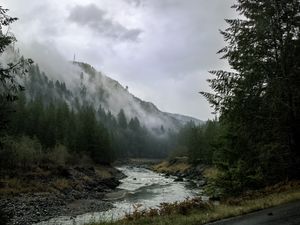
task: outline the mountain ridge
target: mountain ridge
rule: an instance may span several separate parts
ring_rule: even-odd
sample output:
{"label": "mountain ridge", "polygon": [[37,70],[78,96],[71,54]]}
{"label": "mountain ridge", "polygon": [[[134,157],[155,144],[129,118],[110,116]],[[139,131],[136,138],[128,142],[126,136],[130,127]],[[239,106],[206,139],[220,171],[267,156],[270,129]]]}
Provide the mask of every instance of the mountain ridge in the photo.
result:
{"label": "mountain ridge", "polygon": [[[104,109],[112,111],[115,116],[121,108],[124,108],[125,114],[130,115],[132,118],[136,116],[138,118],[147,126],[147,124],[151,128],[157,128],[162,125],[170,129],[176,130],[185,124],[191,121],[198,125],[204,122],[194,117],[179,114],[161,111],[155,104],[149,101],[145,101],[136,96],[128,91],[128,89],[122,85],[119,81],[115,80],[108,76],[96,70],[93,66],[89,64],[84,62],[79,62],[77,61],[72,63],[79,66],[86,74],[90,75],[92,79],[100,79],[100,85],[103,85],[103,89],[107,91],[111,95],[107,98],[110,98],[119,100],[119,94],[123,95],[123,99],[127,100],[126,104],[123,103],[115,104],[120,106],[118,110],[112,108],[114,108],[113,104],[104,105]],[[109,102],[108,99],[105,100]]]}

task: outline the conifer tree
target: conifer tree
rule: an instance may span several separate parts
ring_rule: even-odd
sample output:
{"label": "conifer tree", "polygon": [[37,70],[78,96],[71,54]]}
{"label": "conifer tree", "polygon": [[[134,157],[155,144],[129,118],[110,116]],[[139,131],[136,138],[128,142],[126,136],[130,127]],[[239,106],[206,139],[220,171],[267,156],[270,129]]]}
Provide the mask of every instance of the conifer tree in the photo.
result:
{"label": "conifer tree", "polygon": [[118,115],[118,123],[121,128],[126,129],[127,127],[127,119],[123,109],[121,109]]}
{"label": "conifer tree", "polygon": [[[0,131],[5,128],[7,128],[8,117],[12,112],[9,106],[10,102],[15,101],[17,98],[18,92],[24,89],[17,81],[17,76],[22,75],[28,72],[28,65],[32,63],[32,60],[28,60],[21,57],[16,57],[16,59],[10,62],[0,63]],[[10,32],[5,31],[9,25],[17,20],[17,18],[11,17],[7,15],[8,9],[4,9],[1,5],[0,7],[0,58],[3,54],[5,50],[6,51],[9,47],[12,48],[12,44],[17,40]]]}
{"label": "conifer tree", "polygon": [[248,187],[255,186],[259,183],[263,185],[283,179],[299,176],[300,162],[299,148],[300,132],[300,75],[299,59],[300,41],[299,37],[300,31],[300,2],[296,0],[288,0],[284,1],[276,0],[265,1],[261,0],[256,1],[238,0],[233,7],[241,14],[241,18],[226,20],[230,27],[221,32],[228,45],[219,51],[223,59],[227,59],[234,72],[218,71],[211,71],[215,78],[209,80],[210,85],[216,94],[202,93],[221,115],[220,120],[225,130],[223,144],[219,150],[217,163],[226,173],[226,179],[228,186],[241,190]]}

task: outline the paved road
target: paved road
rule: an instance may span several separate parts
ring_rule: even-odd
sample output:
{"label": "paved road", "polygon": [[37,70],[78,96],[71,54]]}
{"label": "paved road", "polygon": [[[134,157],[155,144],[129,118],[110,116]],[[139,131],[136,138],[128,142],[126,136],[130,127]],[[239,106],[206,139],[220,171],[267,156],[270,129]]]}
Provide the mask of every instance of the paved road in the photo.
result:
{"label": "paved road", "polygon": [[300,201],[296,201],[298,202],[295,202],[260,211],[252,213],[242,216],[232,218],[219,221],[212,223],[206,224],[209,225],[300,225]]}

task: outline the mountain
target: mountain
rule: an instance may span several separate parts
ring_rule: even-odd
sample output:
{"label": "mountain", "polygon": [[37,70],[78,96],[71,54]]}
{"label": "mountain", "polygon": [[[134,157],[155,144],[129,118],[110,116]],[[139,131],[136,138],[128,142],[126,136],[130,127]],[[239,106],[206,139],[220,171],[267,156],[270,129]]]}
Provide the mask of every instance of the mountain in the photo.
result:
{"label": "mountain", "polygon": [[[73,63],[79,66],[85,72],[80,76],[83,76],[82,81],[86,86],[98,91],[98,100],[94,96],[93,98],[96,104],[100,104],[105,110],[110,111],[113,115],[117,115],[121,109],[123,109],[128,118],[132,118],[137,117],[144,126],[151,129],[155,129],[159,128],[163,126],[168,129],[176,130],[188,122],[192,121],[196,124],[204,123],[203,122],[195,118],[182,115],[163,112],[156,107],[153,103],[144,101],[135,96],[129,92],[127,88],[122,86],[118,81],[114,80],[98,71],[93,67],[86,63],[78,62]],[[90,93],[90,96],[93,96],[93,93]]]}
{"label": "mountain", "polygon": [[193,117],[183,115],[179,114],[168,113],[164,113],[171,117],[180,122],[181,125],[183,125],[187,123],[192,122],[196,125],[200,125],[204,123],[204,122],[200,120]]}
{"label": "mountain", "polygon": [[196,124],[203,123],[200,120],[187,116],[163,112],[156,107],[153,103],[144,101],[130,93],[127,87],[122,86],[119,82],[103,74],[87,63],[77,62],[69,62],[66,68],[59,69],[54,72],[48,69],[40,69],[39,65],[32,66],[30,73],[24,84],[27,91],[27,97],[35,99],[42,97],[44,102],[51,102],[52,98],[62,100],[68,103],[71,108],[76,108],[76,105],[80,105],[87,103],[94,106],[96,112],[100,108],[106,113],[110,113],[116,118],[120,111],[123,110],[128,121],[137,117],[141,125],[152,131],[159,131],[161,129],[177,131],[182,126],[188,122],[192,121]]}
{"label": "mountain", "polygon": [[[31,65],[26,76],[21,74],[18,78],[19,84],[25,87],[25,91],[20,93],[19,100],[14,105],[16,112],[11,120],[12,128],[17,135],[32,138],[36,138],[45,149],[53,149],[59,145],[64,145],[70,152],[84,153],[100,162],[109,161],[116,157],[161,158],[167,157],[172,149],[176,148],[177,140],[177,131],[185,124],[191,121],[198,124],[203,122],[192,117],[164,112],[158,109],[153,103],[144,101],[130,93],[127,87],[122,86],[119,82],[103,74],[87,63],[77,62],[67,62],[63,60],[50,60],[51,57],[36,57],[38,63]],[[18,53],[12,49],[4,59],[10,59],[14,56],[18,57]]]}
{"label": "mountain", "polygon": [[102,163],[104,159],[110,161],[113,157],[163,158],[168,156],[170,151],[175,148],[177,131],[186,123],[190,121],[198,124],[202,121],[189,117],[160,111],[153,103],[144,101],[130,93],[127,88],[123,87],[120,83],[97,71],[89,64],[78,62],[71,62],[66,68],[58,67],[55,73],[36,64],[30,67],[28,76],[24,76],[23,83],[25,91],[20,94],[20,101],[17,101],[15,118],[13,127],[17,134],[32,137],[36,137],[45,148],[53,148],[59,144],[62,144],[72,151],[88,153],[92,157],[97,156],[96,159]]}

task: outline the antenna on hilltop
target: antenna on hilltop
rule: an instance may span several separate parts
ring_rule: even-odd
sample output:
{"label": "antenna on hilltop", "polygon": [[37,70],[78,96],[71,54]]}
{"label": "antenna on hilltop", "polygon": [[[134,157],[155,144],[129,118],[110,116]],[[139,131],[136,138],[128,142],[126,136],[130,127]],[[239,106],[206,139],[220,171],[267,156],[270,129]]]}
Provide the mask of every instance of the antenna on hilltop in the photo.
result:
{"label": "antenna on hilltop", "polygon": [[76,58],[76,54],[74,54],[73,59],[73,63],[75,63]]}

